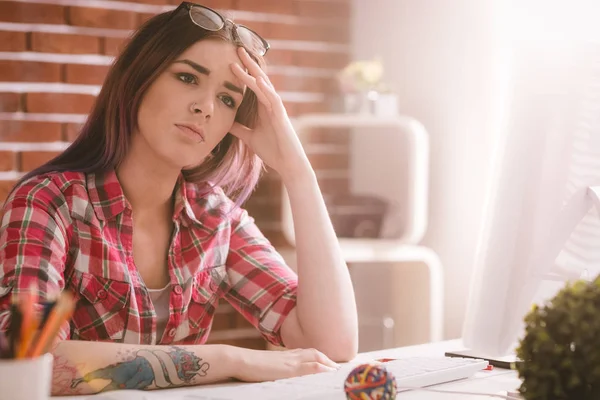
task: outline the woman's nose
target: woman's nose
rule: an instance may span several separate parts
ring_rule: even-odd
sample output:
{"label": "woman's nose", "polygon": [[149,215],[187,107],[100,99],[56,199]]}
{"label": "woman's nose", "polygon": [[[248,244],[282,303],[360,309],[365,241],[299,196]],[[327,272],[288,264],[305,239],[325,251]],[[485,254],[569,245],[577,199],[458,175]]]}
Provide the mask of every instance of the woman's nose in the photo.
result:
{"label": "woman's nose", "polygon": [[214,109],[214,105],[212,101],[203,101],[201,102],[194,102],[191,104],[190,111],[194,114],[199,114],[203,115],[205,119],[209,119],[212,114]]}

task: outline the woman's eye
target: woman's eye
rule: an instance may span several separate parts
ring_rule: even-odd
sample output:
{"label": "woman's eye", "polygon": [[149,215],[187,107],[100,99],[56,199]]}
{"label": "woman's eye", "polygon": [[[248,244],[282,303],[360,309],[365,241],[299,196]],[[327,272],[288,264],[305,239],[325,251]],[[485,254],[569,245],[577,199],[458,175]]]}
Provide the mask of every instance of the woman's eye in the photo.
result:
{"label": "woman's eye", "polygon": [[193,84],[197,83],[196,77],[192,74],[186,73],[179,73],[178,75],[177,73],[177,78],[181,81],[187,84]]}
{"label": "woman's eye", "polygon": [[231,108],[235,108],[236,104],[234,100],[229,96],[222,96],[221,99],[224,104],[228,107]]}

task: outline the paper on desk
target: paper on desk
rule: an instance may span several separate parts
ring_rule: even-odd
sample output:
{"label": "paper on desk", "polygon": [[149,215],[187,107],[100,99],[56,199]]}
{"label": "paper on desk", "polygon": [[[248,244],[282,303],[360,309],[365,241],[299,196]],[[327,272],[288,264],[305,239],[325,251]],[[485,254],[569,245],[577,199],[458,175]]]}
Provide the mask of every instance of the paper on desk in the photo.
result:
{"label": "paper on desk", "polygon": [[88,396],[83,400],[153,400],[157,399],[172,400],[181,400],[185,397],[175,392],[155,391],[133,390],[117,390]]}

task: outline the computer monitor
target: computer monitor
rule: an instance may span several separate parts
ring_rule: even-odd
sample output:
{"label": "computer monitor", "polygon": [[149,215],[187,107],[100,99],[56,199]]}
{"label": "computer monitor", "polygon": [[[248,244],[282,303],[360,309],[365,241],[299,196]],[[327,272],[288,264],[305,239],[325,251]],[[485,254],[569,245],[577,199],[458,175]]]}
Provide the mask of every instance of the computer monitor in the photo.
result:
{"label": "computer monitor", "polygon": [[510,359],[524,331],[524,318],[534,303],[541,304],[553,297],[568,281],[582,278],[591,280],[600,273],[600,45],[580,43],[576,46],[544,46],[536,43],[529,46],[523,45],[512,57],[511,75],[503,121],[498,139],[498,150],[495,156],[485,209],[482,233],[480,237],[463,330],[463,339],[468,355],[495,360]]}

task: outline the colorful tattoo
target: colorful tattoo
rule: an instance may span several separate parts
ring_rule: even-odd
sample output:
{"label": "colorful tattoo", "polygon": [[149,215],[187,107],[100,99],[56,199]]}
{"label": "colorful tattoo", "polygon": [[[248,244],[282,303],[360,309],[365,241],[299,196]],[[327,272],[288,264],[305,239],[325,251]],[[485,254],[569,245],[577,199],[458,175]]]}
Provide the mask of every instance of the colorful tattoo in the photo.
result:
{"label": "colorful tattoo", "polygon": [[191,352],[174,346],[170,351],[156,350],[137,350],[133,359],[113,364],[93,371],[78,379],[74,379],[71,384],[72,389],[76,388],[81,382],[89,382],[97,379],[110,380],[109,384],[104,387],[101,391],[124,389],[148,389],[153,384],[158,388],[174,387],[189,384],[193,377],[198,376],[205,377],[209,368],[209,364]]}
{"label": "colorful tattoo", "polygon": [[52,390],[54,395],[61,395],[64,393],[68,393],[74,395],[81,394],[85,394],[85,391],[81,388],[74,388],[71,386],[73,381],[81,374],[79,372],[84,368],[84,364],[72,365],[65,357],[55,354],[53,364]]}

